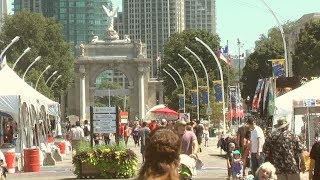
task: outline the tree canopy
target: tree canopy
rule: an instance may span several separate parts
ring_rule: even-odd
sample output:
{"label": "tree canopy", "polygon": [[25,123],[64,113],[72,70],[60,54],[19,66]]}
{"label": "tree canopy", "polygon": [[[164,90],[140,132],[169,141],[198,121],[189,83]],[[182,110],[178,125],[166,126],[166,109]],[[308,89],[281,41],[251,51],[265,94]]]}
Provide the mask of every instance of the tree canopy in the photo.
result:
{"label": "tree canopy", "polygon": [[[207,86],[205,72],[199,61],[187,50],[184,48],[187,47],[198,55],[204,64],[208,72],[210,84],[210,100],[213,113],[211,117],[217,121],[222,119],[222,104],[213,103],[214,101],[212,81],[215,80],[220,80],[219,70],[214,58],[206,48],[200,43],[195,40],[195,36],[199,38],[207,44],[216,52],[220,49],[220,39],[218,36],[203,30],[187,30],[180,33],[174,34],[165,42],[164,59],[162,63],[162,68],[168,71],[176,80],[179,86],[178,89],[171,78],[163,72],[161,72],[161,76],[164,80],[165,94],[166,103],[171,107],[177,110],[178,108],[178,94],[183,94],[182,87],[180,80],[176,73],[171,68],[167,66],[169,64],[175,68],[183,78],[186,88],[186,112],[190,112],[192,118],[196,118],[196,107],[191,105],[191,99],[190,90],[196,90],[196,83],[194,75],[188,64],[181,58],[177,55],[180,54],[186,58],[195,70],[199,81],[199,86]],[[206,105],[202,104],[200,99],[200,118],[207,119],[206,112]],[[228,81],[228,69],[226,64],[221,60],[221,65],[223,69],[224,81]]]}
{"label": "tree canopy", "polygon": [[[11,47],[6,53],[9,64],[13,64],[16,60],[23,52],[27,47],[31,48],[30,52],[26,53],[23,57],[17,64],[14,70],[19,74],[23,74],[29,65],[34,61],[37,56],[41,56],[40,60],[36,62],[27,74],[25,79],[35,85],[38,78],[48,65],[52,66],[41,78],[38,86],[38,90],[45,95],[53,97],[52,96],[54,92],[56,96],[62,91],[66,90],[73,77],[73,72],[74,58],[72,54],[71,49],[68,43],[63,40],[63,30],[62,25],[52,18],[47,18],[40,14],[26,11],[22,11],[14,14],[14,15],[5,17],[4,24],[0,37],[5,42],[0,45],[2,49],[16,36],[20,36],[20,40]],[[55,70],[59,72],[46,84],[44,83]],[[53,87],[53,92],[48,89],[59,75],[63,76],[57,81]]]}
{"label": "tree canopy", "polygon": [[300,31],[298,40],[295,45],[295,49],[293,54],[292,57],[292,69],[295,76],[298,76],[305,77],[309,78],[313,76],[318,77],[320,73],[320,22],[318,19],[317,21],[313,20],[305,24],[303,28]]}
{"label": "tree canopy", "polygon": [[[247,58],[245,67],[243,69],[243,73],[241,78],[241,82],[243,83],[242,93],[242,97],[250,96],[252,100],[258,79],[270,77],[272,76],[272,64],[267,60],[275,59],[279,59],[284,58],[284,52],[283,43],[280,31],[278,27],[274,27],[269,30],[268,35],[261,35],[258,41],[256,41],[255,46],[254,52]],[[293,23],[289,22],[282,26],[286,34],[291,31]]]}

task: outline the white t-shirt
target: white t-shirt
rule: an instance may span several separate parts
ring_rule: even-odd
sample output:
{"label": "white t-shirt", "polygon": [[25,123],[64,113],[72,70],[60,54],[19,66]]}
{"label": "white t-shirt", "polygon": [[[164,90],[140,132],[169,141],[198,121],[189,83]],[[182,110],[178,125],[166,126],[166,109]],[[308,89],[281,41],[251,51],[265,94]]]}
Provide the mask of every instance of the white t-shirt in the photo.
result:
{"label": "white t-shirt", "polygon": [[82,140],[84,137],[84,133],[83,129],[79,126],[76,127],[71,129],[71,139],[74,140]]}
{"label": "white t-shirt", "polygon": [[5,157],[2,151],[0,151],[0,160],[3,160],[5,163],[5,160],[6,162]]}
{"label": "white t-shirt", "polygon": [[259,152],[262,152],[263,146],[265,142],[265,137],[262,129],[258,126],[256,126],[252,132],[251,135],[252,153],[257,153],[258,151],[257,152],[258,144],[258,138],[260,138],[261,144],[259,148]]}

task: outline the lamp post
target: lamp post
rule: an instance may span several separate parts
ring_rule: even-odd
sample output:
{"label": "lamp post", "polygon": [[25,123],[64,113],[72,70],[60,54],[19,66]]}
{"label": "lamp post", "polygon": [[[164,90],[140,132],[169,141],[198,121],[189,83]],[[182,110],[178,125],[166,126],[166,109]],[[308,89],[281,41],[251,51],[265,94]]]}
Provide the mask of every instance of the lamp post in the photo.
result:
{"label": "lamp post", "polygon": [[224,86],[223,75],[221,65],[218,59],[215,54],[209,46],[200,39],[196,37],[195,36],[196,41],[200,42],[202,45],[206,47],[213,56],[218,66],[220,74],[221,80],[222,97],[223,109],[223,130],[225,134],[226,132],[226,127],[225,106],[224,90]]}
{"label": "lamp post", "polygon": [[175,71],[175,72],[179,77],[182,83],[183,89],[183,94],[184,98],[183,103],[183,111],[185,114],[185,85],[183,80],[181,76],[178,71],[169,64],[168,65],[169,67]]}
{"label": "lamp post", "polygon": [[51,66],[52,65],[48,65],[45,69],[40,75],[37,80],[35,88],[36,90],[40,79],[43,75]]}
{"label": "lamp post", "polygon": [[238,72],[239,70],[239,76],[238,74],[239,80],[238,78],[239,82],[238,80],[240,86],[241,72],[240,60],[241,62],[240,57],[241,57],[240,52],[240,48],[243,47],[243,43],[240,42],[239,38],[237,39],[238,51],[238,58],[239,64],[237,65],[239,65],[238,69],[239,67]]}
{"label": "lamp post", "polygon": [[4,54],[7,50],[8,49],[16,42],[21,38],[18,36],[15,37],[15,38],[11,40],[11,41],[5,48],[2,52],[1,51],[0,57],[3,57]]}
{"label": "lamp post", "polygon": [[24,81],[25,76],[28,71],[35,63],[41,59],[41,56],[38,56],[28,67],[25,71],[22,78]]}
{"label": "lamp post", "polygon": [[50,91],[51,90],[56,81],[63,75],[59,75],[53,82],[50,87]]}
{"label": "lamp post", "polygon": [[290,76],[289,75],[289,73],[288,69],[289,69],[288,65],[287,52],[287,48],[286,44],[284,31],[281,24],[279,20],[272,9],[271,8],[264,0],[261,0],[267,7],[270,12],[274,17],[278,25],[279,30],[280,30],[283,42],[284,50],[284,57],[286,65],[286,69],[285,67],[286,73],[286,77]]}
{"label": "lamp post", "polygon": [[176,81],[170,73],[164,69],[162,70],[171,77],[175,84],[178,89],[178,85]]}
{"label": "lamp post", "polygon": [[24,51],[18,58],[13,65],[12,69],[13,71],[16,65],[25,54],[31,50],[30,46],[29,48],[28,46]]}
{"label": "lamp post", "polygon": [[206,114],[208,115],[208,119],[210,120],[210,116],[212,115],[212,111],[210,101],[210,93],[209,80],[207,71],[203,63],[197,54],[192,51],[192,50],[187,47],[184,48],[186,49],[195,56],[198,61],[199,61],[205,72],[207,84],[208,90],[208,103],[207,110]]}
{"label": "lamp post", "polygon": [[198,78],[196,73],[194,69],[191,64],[187,61],[188,60],[181,55],[179,54],[177,55],[181,58],[189,65],[193,72],[196,80],[197,96],[197,120],[200,120],[199,113],[199,87]]}
{"label": "lamp post", "polygon": [[45,84],[49,83],[47,82],[59,71],[54,71],[56,72],[53,72],[51,76],[46,80]]}

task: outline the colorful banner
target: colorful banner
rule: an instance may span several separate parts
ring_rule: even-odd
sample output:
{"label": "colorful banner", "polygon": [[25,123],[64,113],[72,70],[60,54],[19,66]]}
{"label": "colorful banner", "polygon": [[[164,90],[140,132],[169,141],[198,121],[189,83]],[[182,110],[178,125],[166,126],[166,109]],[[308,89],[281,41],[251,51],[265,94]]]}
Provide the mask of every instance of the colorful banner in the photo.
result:
{"label": "colorful banner", "polygon": [[198,99],[197,94],[197,90],[191,90],[191,98],[192,104],[193,106],[197,106]]}
{"label": "colorful banner", "polygon": [[259,79],[257,85],[254,96],[252,106],[252,111],[256,111],[258,109],[259,103],[259,95],[261,87],[263,83],[263,79]]}
{"label": "colorful banner", "polygon": [[269,88],[270,84],[271,78],[267,78],[269,79],[266,79],[264,91],[263,96],[263,100],[262,104],[263,102],[262,110],[264,113],[267,107],[267,100]]}
{"label": "colorful banner", "polygon": [[184,108],[184,95],[182,94],[178,94],[179,100],[179,110],[183,110]]}
{"label": "colorful banner", "polygon": [[208,104],[208,87],[206,86],[201,86],[199,87],[201,94],[203,104]]}
{"label": "colorful banner", "polygon": [[274,59],[270,60],[272,61],[272,66],[273,76],[276,77],[285,77],[285,71],[286,71],[285,67],[286,69],[285,64],[285,59]]}
{"label": "colorful banner", "polygon": [[215,102],[222,102],[222,81],[220,80],[216,80],[218,81],[213,81],[213,85],[215,98]]}

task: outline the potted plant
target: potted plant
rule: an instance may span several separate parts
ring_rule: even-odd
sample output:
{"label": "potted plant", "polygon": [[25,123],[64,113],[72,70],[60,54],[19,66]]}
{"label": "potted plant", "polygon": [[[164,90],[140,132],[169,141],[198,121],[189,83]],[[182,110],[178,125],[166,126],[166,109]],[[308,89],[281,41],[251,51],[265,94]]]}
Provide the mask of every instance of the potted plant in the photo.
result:
{"label": "potted plant", "polygon": [[74,173],[79,178],[88,178],[86,177],[95,178],[131,178],[137,174],[137,168],[138,160],[136,155],[131,149],[127,149],[123,142],[118,145],[98,146],[92,148],[86,143],[81,143],[78,148],[75,156],[73,157],[72,162],[75,168]]}

